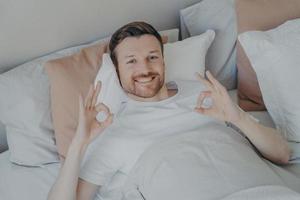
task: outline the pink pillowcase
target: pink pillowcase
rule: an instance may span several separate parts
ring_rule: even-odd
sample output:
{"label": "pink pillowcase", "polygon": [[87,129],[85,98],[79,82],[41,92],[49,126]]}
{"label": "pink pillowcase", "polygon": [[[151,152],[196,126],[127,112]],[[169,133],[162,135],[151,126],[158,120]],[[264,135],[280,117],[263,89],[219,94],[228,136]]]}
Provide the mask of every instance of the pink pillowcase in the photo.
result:
{"label": "pink pillowcase", "polygon": [[107,43],[102,43],[98,44],[82,49],[80,52],[73,55],[50,61],[45,64],[45,67],[49,77],[50,81],[51,106],[53,122],[55,132],[55,136],[58,152],[61,157],[65,157],[72,139],[76,130],[78,119],[78,99],[79,95],[86,96],[88,91],[89,86],[93,83],[102,62],[102,56],[107,50]]}

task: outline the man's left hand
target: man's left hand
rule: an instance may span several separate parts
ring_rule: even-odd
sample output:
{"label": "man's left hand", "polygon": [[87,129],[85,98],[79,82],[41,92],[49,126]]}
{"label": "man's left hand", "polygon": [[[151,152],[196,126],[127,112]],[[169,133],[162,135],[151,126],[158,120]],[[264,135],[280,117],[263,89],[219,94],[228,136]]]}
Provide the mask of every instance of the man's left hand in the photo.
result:
{"label": "man's left hand", "polygon": [[[236,124],[240,118],[242,112],[238,107],[231,99],[225,87],[220,84],[212,75],[209,71],[206,71],[207,80],[199,74],[197,72],[197,79],[207,87],[206,91],[201,92],[198,98],[196,108],[195,106],[195,111],[199,113],[213,117],[222,121],[230,122],[234,124]],[[211,98],[213,104],[209,107],[203,107],[203,103],[206,98]]]}

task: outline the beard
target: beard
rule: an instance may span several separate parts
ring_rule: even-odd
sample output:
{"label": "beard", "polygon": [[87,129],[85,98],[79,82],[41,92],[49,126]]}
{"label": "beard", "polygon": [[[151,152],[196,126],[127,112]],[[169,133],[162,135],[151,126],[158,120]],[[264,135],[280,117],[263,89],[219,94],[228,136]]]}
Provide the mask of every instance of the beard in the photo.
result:
{"label": "beard", "polygon": [[162,76],[158,73],[154,72],[150,72],[146,74],[140,74],[132,77],[129,86],[124,88],[127,93],[143,98],[151,98],[158,94],[161,88],[163,87],[164,83],[164,74],[162,74]]}

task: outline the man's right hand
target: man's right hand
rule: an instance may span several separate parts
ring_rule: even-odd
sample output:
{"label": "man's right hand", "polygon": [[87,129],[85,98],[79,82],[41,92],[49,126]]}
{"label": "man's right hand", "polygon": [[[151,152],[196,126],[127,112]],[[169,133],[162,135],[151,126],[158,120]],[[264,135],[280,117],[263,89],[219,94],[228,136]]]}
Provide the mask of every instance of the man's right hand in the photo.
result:
{"label": "man's right hand", "polygon": [[[98,82],[95,89],[93,85],[90,86],[89,91],[84,101],[81,95],[79,97],[79,115],[78,124],[76,132],[74,139],[75,139],[81,144],[85,146],[89,144],[98,136],[112,123],[113,119],[113,115],[110,111],[108,107],[102,103],[100,103],[96,105],[97,98],[100,92],[101,88],[101,82]],[[105,112],[107,117],[103,122],[99,122],[96,118],[96,117],[99,112]]]}

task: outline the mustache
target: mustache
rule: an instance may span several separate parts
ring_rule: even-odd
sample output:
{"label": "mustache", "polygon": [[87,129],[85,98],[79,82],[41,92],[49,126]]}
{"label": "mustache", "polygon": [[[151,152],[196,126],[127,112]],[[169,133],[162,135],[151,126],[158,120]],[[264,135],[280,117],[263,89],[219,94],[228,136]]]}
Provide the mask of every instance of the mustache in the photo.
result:
{"label": "mustache", "polygon": [[149,73],[144,73],[133,76],[133,79],[142,78],[148,77],[151,76],[149,77],[154,76],[158,76],[159,74],[155,72],[147,72]]}

